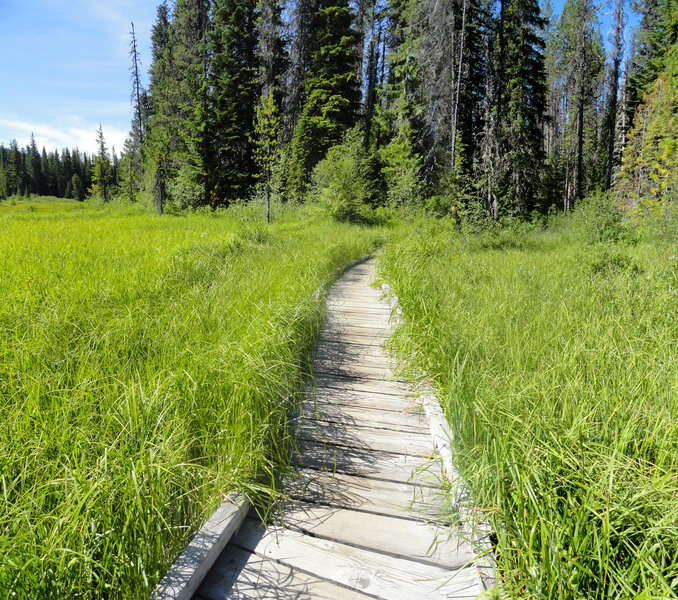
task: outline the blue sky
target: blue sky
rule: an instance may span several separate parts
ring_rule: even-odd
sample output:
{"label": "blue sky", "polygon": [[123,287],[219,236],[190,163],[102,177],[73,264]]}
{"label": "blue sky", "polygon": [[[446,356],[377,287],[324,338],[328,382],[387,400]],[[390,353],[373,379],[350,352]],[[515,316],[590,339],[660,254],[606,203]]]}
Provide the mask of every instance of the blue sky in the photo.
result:
{"label": "blue sky", "polygon": [[159,0],[0,0],[0,122],[0,142],[6,145],[14,138],[24,147],[33,133],[40,149],[44,145],[47,150],[77,147],[90,153],[95,149],[96,131],[101,122],[108,147],[115,146],[118,154],[129,129],[131,116],[129,56],[130,22],[134,22],[145,77],[150,61],[150,33]]}
{"label": "blue sky", "polygon": [[[150,32],[156,16],[156,8],[160,0],[0,0],[0,142],[6,145],[14,138],[24,147],[34,133],[39,148],[45,147],[49,150],[76,147],[88,152],[95,151],[96,130],[101,122],[109,150],[113,145],[119,153],[129,129],[131,116],[129,59],[130,21],[134,22],[143,65],[144,81],[150,61]],[[610,25],[611,7],[604,1],[601,8],[602,33],[605,40]],[[556,12],[560,12],[564,0],[554,0]]]}

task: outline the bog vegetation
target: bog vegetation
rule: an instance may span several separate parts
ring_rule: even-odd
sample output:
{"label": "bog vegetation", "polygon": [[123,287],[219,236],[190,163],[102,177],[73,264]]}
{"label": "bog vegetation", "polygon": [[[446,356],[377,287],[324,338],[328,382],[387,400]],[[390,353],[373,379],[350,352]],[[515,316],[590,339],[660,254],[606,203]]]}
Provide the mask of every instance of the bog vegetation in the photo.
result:
{"label": "bog vegetation", "polygon": [[599,197],[568,218],[555,217],[547,228],[518,223],[477,233],[462,232],[446,222],[420,222],[387,245],[382,255],[382,274],[398,296],[406,320],[390,343],[407,368],[424,371],[435,385],[453,431],[456,461],[472,495],[478,520],[488,519],[496,535],[499,575],[509,598],[674,598],[678,583],[678,446],[678,229],[675,223],[633,232],[621,226]]}
{"label": "bog vegetation", "polygon": [[284,469],[289,445],[287,423],[323,313],[322,288],[340,265],[375,248],[380,232],[320,221],[291,219],[266,230],[244,217],[195,215],[167,221],[129,211],[86,207],[76,211],[28,211],[20,204],[0,208],[0,395],[3,407],[0,423],[0,592],[15,598],[141,598],[147,595],[195,530],[229,490],[239,489],[265,504],[265,494],[274,493],[273,471]]}
{"label": "bog vegetation", "polygon": [[607,54],[593,1],[565,0],[561,13],[535,0],[177,0],[158,5],[147,86],[143,85],[134,30],[131,36],[133,119],[122,153],[110,152],[100,127],[96,154],[0,145],[0,552],[0,591],[21,598],[132,598],[147,595],[203,518],[229,490],[238,489],[263,503],[276,492],[274,473],[287,467],[288,419],[322,315],[322,297],[315,294],[339,265],[384,243],[382,273],[401,298],[405,321],[393,344],[406,366],[421,368],[437,385],[455,434],[456,457],[475,501],[496,532],[501,581],[512,596],[542,598],[675,597],[678,586],[676,427],[677,392],[676,257],[678,14],[674,0],[638,2],[639,24],[625,49],[626,3],[615,1]]}

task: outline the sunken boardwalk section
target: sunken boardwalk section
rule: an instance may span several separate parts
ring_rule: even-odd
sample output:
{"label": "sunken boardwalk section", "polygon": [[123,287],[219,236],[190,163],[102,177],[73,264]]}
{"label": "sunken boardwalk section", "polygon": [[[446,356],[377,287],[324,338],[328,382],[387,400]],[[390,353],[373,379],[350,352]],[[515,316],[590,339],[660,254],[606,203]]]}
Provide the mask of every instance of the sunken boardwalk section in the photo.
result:
{"label": "sunken boardwalk section", "polygon": [[482,591],[471,545],[458,537],[440,496],[441,469],[423,411],[409,387],[395,379],[382,347],[389,332],[390,306],[370,284],[374,268],[373,260],[352,268],[330,290],[326,322],[320,338],[314,365],[315,386],[307,391],[298,425],[299,440],[298,476],[286,483],[287,500],[281,514],[265,527],[254,518],[248,518],[221,555],[195,595],[195,600],[256,599],[351,599],[368,598],[399,599],[476,598]]}

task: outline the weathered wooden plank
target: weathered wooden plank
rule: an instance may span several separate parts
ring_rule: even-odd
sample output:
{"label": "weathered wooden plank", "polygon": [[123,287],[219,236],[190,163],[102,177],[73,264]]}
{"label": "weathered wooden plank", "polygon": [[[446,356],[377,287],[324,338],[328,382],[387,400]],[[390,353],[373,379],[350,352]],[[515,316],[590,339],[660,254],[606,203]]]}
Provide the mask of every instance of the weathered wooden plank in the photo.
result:
{"label": "weathered wooden plank", "polygon": [[319,360],[317,358],[313,365],[313,371],[316,373],[323,373],[336,376],[369,379],[379,381],[396,381],[404,384],[403,379],[398,379],[387,365],[378,366],[361,364],[357,362],[353,362],[334,360],[330,357]]}
{"label": "weathered wooden plank", "polygon": [[318,344],[315,352],[316,362],[333,361],[348,365],[355,363],[366,366],[372,366],[378,368],[391,368],[395,363],[383,356],[381,348],[371,352],[373,347],[369,347],[364,351],[354,346],[345,345],[337,343],[333,343],[325,341]]}
{"label": "weathered wooden plank", "polygon": [[384,319],[390,322],[392,313],[389,308],[376,306],[373,302],[364,301],[334,300],[327,303],[326,308],[326,316],[336,312],[343,315],[350,314],[354,314],[371,315],[381,319]]}
{"label": "weathered wooden plank", "polygon": [[417,520],[435,520],[439,522],[454,519],[453,512],[444,494],[437,488],[406,483],[386,482],[382,480],[353,476],[340,473],[328,473],[311,469],[300,469],[296,474],[285,481],[285,488],[290,497],[299,500],[373,513]]}
{"label": "weathered wooden plank", "polygon": [[428,523],[408,519],[298,501],[290,501],[285,504],[283,525],[312,535],[395,556],[456,570],[466,565],[476,557],[470,546],[457,536],[452,528],[440,526],[436,523]]}
{"label": "weathered wooden plank", "polygon": [[347,337],[341,340],[325,335],[321,332],[318,340],[318,344],[336,346],[340,351],[347,352],[355,351],[356,353],[365,354],[375,357],[383,356],[383,342],[379,341],[367,341],[363,338],[355,338],[351,340]]}
{"label": "weathered wooden plank", "polygon": [[326,316],[337,315],[352,315],[361,318],[368,318],[372,316],[389,320],[392,314],[392,309],[381,304],[365,303],[348,299],[340,300],[328,300],[326,307]]}
{"label": "weathered wooden plank", "polygon": [[383,341],[387,339],[390,334],[389,328],[378,326],[342,325],[329,323],[325,325],[321,333],[321,337],[336,336],[340,341],[346,338],[364,338],[370,340],[379,340]]}
{"label": "weathered wooden plank", "polygon": [[346,333],[339,334],[341,333],[322,331],[319,336],[318,340],[322,342],[329,341],[334,341],[345,345],[347,344],[365,346],[372,346],[378,348],[382,348],[386,338],[382,337],[368,337],[360,335],[354,335]]}
{"label": "weathered wooden plank", "polygon": [[311,420],[315,419],[336,424],[340,426],[348,426],[371,427],[381,429],[389,429],[397,431],[411,431],[415,433],[423,433],[427,425],[423,414],[404,410],[397,411],[391,410],[378,412],[373,409],[347,404],[329,403],[306,398],[302,404],[302,413],[305,418]]}
{"label": "weathered wooden plank", "polygon": [[305,397],[314,399],[318,403],[340,406],[352,406],[380,412],[387,412],[391,411],[419,415],[423,414],[421,406],[415,403],[412,398],[405,398],[392,394],[382,394],[374,392],[322,386],[308,391]]}
{"label": "weathered wooden plank", "polygon": [[223,502],[200,529],[184,551],[174,563],[151,595],[151,600],[185,600],[190,599],[230,539],[242,523],[249,509],[249,503],[239,495],[234,495]]}
{"label": "weathered wooden plank", "polygon": [[355,377],[334,375],[317,371],[316,374],[316,388],[320,389],[321,387],[357,391],[387,395],[393,395],[401,397],[413,397],[414,394],[411,387],[395,381],[372,380],[368,379]]}
{"label": "weathered wooden plank", "polygon": [[243,527],[234,541],[240,546],[276,561],[311,573],[322,573],[324,577],[339,584],[376,597],[391,600],[416,600],[475,599],[479,591],[477,576],[472,568],[462,568],[452,572],[446,568],[385,555],[329,540],[312,537],[289,529],[271,528],[267,531],[263,526],[248,522]]}
{"label": "weathered wooden plank", "polygon": [[419,457],[352,448],[307,440],[301,440],[294,461],[301,466],[329,472],[337,472],[403,483],[413,482],[422,485],[439,486],[442,475],[441,465],[436,454],[425,457]]}
{"label": "weathered wooden plank", "polygon": [[309,440],[368,451],[388,452],[423,457],[431,456],[436,450],[429,435],[410,432],[401,432],[346,425],[340,426],[335,423],[329,423],[321,421],[306,421],[302,420],[298,428],[301,439]]}
{"label": "weathered wooden plank", "polygon": [[356,591],[348,589],[307,573],[242,549],[232,544],[221,555],[209,575],[198,590],[198,598],[206,600],[243,600],[248,599],[261,600],[364,600],[370,597]]}
{"label": "weathered wooden plank", "polygon": [[384,313],[376,314],[373,312],[368,312],[365,308],[359,311],[336,308],[326,314],[326,318],[325,323],[351,323],[357,325],[375,326],[392,328],[389,318]]}

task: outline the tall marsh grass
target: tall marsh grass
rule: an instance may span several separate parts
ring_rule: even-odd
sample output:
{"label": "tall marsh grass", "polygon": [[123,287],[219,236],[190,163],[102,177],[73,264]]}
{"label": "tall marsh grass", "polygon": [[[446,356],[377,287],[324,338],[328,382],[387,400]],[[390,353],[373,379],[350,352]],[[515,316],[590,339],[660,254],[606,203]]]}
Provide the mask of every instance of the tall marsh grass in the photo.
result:
{"label": "tall marsh grass", "polygon": [[453,430],[457,464],[469,485],[481,518],[488,518],[496,533],[500,575],[508,598],[672,598],[678,596],[678,248],[660,240],[596,241],[584,231],[581,219],[563,220],[551,230],[506,229],[503,233],[466,237],[444,222],[417,223],[382,251],[382,274],[399,298],[406,319],[393,340],[394,350],[412,367],[425,370],[433,379]]}
{"label": "tall marsh grass", "polygon": [[313,293],[330,280],[336,267],[374,247],[379,232],[317,221],[289,222],[267,228],[254,223],[245,224],[226,215],[162,218],[86,208],[76,213],[0,216],[0,583],[0,598],[145,598],[199,525],[230,490],[239,490],[260,501],[275,492],[275,472],[285,467],[288,449],[287,412],[300,387],[308,353],[323,317],[323,301]]}

